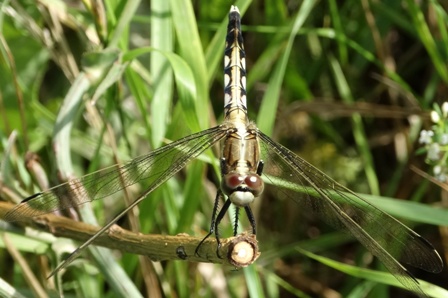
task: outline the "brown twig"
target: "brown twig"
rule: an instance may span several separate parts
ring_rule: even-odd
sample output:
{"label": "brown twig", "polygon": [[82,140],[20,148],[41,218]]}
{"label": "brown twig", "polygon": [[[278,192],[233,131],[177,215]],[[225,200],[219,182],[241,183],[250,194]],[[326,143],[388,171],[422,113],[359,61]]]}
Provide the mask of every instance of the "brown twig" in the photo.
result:
{"label": "brown twig", "polygon": [[[145,255],[154,261],[181,260],[222,264],[227,264],[237,267],[244,267],[253,263],[259,257],[258,246],[255,236],[243,233],[235,237],[221,239],[221,246],[218,254],[224,258],[219,258],[216,251],[217,245],[216,240],[212,237],[203,243],[198,251],[199,255],[194,253],[202,238],[189,236],[188,234],[179,234],[175,236],[161,235],[148,235],[132,232],[115,226],[107,232],[98,237],[94,242],[97,245],[129,253]],[[80,241],[86,241],[99,230],[99,227],[52,214],[47,214],[34,218],[23,218],[22,224],[46,231],[56,236],[68,238]],[[0,219],[4,219],[5,214],[15,206],[5,202],[0,202]]]}
{"label": "brown twig", "polygon": [[3,234],[3,239],[5,246],[9,253],[17,263],[19,263],[21,268],[23,268],[23,276],[27,281],[30,286],[30,288],[36,297],[49,297],[39,282],[33,271],[32,271],[24,257],[20,253],[12,244],[7,234]]}

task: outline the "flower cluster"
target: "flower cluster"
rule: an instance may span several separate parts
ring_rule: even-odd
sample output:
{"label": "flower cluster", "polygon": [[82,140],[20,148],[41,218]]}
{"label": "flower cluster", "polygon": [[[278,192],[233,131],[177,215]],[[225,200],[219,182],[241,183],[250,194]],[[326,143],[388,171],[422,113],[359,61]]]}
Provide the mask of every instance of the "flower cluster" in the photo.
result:
{"label": "flower cluster", "polygon": [[437,180],[444,182],[448,181],[448,166],[447,162],[448,154],[448,102],[444,102],[441,107],[436,104],[434,105],[434,109],[431,113],[431,119],[434,124],[430,130],[423,130],[420,132],[419,143],[423,144],[427,155],[427,163],[433,166],[433,173]]}

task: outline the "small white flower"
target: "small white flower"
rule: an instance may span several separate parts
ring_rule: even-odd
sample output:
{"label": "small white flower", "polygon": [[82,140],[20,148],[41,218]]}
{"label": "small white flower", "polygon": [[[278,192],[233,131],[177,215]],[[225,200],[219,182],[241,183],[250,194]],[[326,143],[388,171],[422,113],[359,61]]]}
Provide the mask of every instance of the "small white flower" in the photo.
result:
{"label": "small white flower", "polygon": [[440,119],[440,118],[439,114],[435,111],[431,111],[431,118],[432,122],[437,123],[439,123]]}
{"label": "small white flower", "polygon": [[441,174],[442,172],[442,167],[440,165],[436,165],[435,167],[434,165],[433,172],[435,176],[437,176]]}
{"label": "small white flower", "polygon": [[434,132],[430,130],[429,131],[425,130],[423,130],[420,132],[419,143],[426,144],[430,144],[432,141],[432,137],[434,136]]}
{"label": "small white flower", "polygon": [[443,172],[442,174],[436,175],[435,178],[441,182],[446,182],[447,178],[447,177]]}
{"label": "small white flower", "polygon": [[440,121],[440,117],[438,113],[435,111],[431,111],[431,118],[432,122],[437,123]]}
{"label": "small white flower", "polygon": [[441,145],[445,145],[448,144],[448,133],[447,135],[446,133],[442,135],[440,139],[440,143]]}
{"label": "small white flower", "polygon": [[437,143],[432,143],[429,147],[427,154],[427,158],[434,161],[439,159],[440,147],[441,146]]}
{"label": "small white flower", "polygon": [[444,102],[442,105],[441,109],[442,108],[443,117],[444,115],[445,119],[448,115],[448,102]]}

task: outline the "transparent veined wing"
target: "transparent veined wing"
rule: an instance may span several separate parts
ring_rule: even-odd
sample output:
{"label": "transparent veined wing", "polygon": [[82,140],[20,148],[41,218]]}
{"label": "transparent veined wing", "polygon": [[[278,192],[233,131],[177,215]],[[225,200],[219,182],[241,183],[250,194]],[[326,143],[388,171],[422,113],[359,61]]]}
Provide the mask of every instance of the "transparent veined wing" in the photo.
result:
{"label": "transparent veined wing", "polygon": [[219,126],[188,136],[164,146],[145,155],[138,157],[123,165],[115,165],[56,186],[50,189],[28,197],[6,214],[5,221],[19,221],[23,216],[33,217],[48,213],[73,207],[109,196],[125,188],[144,180],[148,187],[144,193],[148,194],[183,168],[186,164],[225,136],[226,132]]}
{"label": "transparent veined wing", "polygon": [[374,255],[379,258],[389,271],[406,287],[424,297],[426,296],[413,276],[397,259],[415,267],[436,273],[442,271],[443,263],[439,255],[429,242],[396,219],[375,207],[345,187],[335,181],[303,159],[295,154],[285,147],[275,142],[271,138],[259,131],[260,144],[265,165],[263,174],[277,186],[282,193],[295,201],[302,206],[306,206],[322,219],[334,227],[343,230],[348,231],[356,238]]}

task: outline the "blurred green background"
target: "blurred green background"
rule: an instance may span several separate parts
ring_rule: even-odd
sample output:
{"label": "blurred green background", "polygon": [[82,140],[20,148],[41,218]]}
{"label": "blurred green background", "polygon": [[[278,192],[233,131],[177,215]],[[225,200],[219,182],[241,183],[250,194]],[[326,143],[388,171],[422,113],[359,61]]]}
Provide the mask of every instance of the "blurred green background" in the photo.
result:
{"label": "blurred green background", "polygon": [[[372,200],[384,200],[383,210],[402,220],[431,242],[446,261],[447,253],[448,198],[445,190],[411,169],[411,165],[431,175],[423,155],[417,155],[419,131],[431,126],[429,115],[434,103],[448,101],[448,25],[447,1],[392,1],[363,0],[285,1],[182,1],[71,1],[43,0],[39,1],[3,1],[0,5],[0,198],[14,203],[40,190],[48,178],[50,186],[62,183],[60,179],[72,175],[79,176],[146,153],[167,142],[216,125],[222,121],[223,93],[223,75],[222,64],[227,17],[231,4],[237,5],[241,12],[246,51],[248,104],[249,116],[265,132],[355,192],[371,195]],[[296,203],[277,197],[268,188],[254,207],[258,228],[257,236],[262,254],[254,265],[237,271],[218,265],[181,262],[151,263],[145,258],[113,251],[111,255],[114,261],[101,265],[94,252],[87,252],[57,281],[44,279],[64,254],[72,251],[77,244],[45,235],[14,234],[9,225],[0,226],[0,235],[10,235],[37,279],[33,283],[24,277],[24,269],[6,250],[0,236],[0,278],[26,296],[57,296],[57,290],[70,297],[258,297],[414,297],[409,292],[383,284],[396,281],[388,275],[378,283],[374,273],[356,271],[362,268],[380,269],[381,265],[357,242],[347,235],[333,230],[312,216],[304,217]],[[202,161],[195,161],[147,198],[129,218],[119,222],[127,229],[130,221],[137,222],[141,233],[174,235],[183,232],[198,236],[205,235],[209,226],[219,173]],[[94,213],[100,226],[126,206],[121,195],[93,203]],[[438,275],[412,270],[415,275],[443,288],[448,288],[447,269]],[[31,153],[46,174],[32,175],[25,165]],[[221,227],[221,235],[231,236],[230,214]],[[137,196],[143,185],[128,190],[131,198]],[[441,297],[447,292],[428,289],[426,293]],[[297,247],[324,257],[319,261]],[[60,122],[69,124],[71,131],[61,130]],[[354,266],[344,274],[344,262]],[[404,209],[403,200],[416,202]],[[323,262],[336,260],[332,268]],[[250,226],[243,220],[242,231]],[[45,294],[36,294],[39,285]]]}

